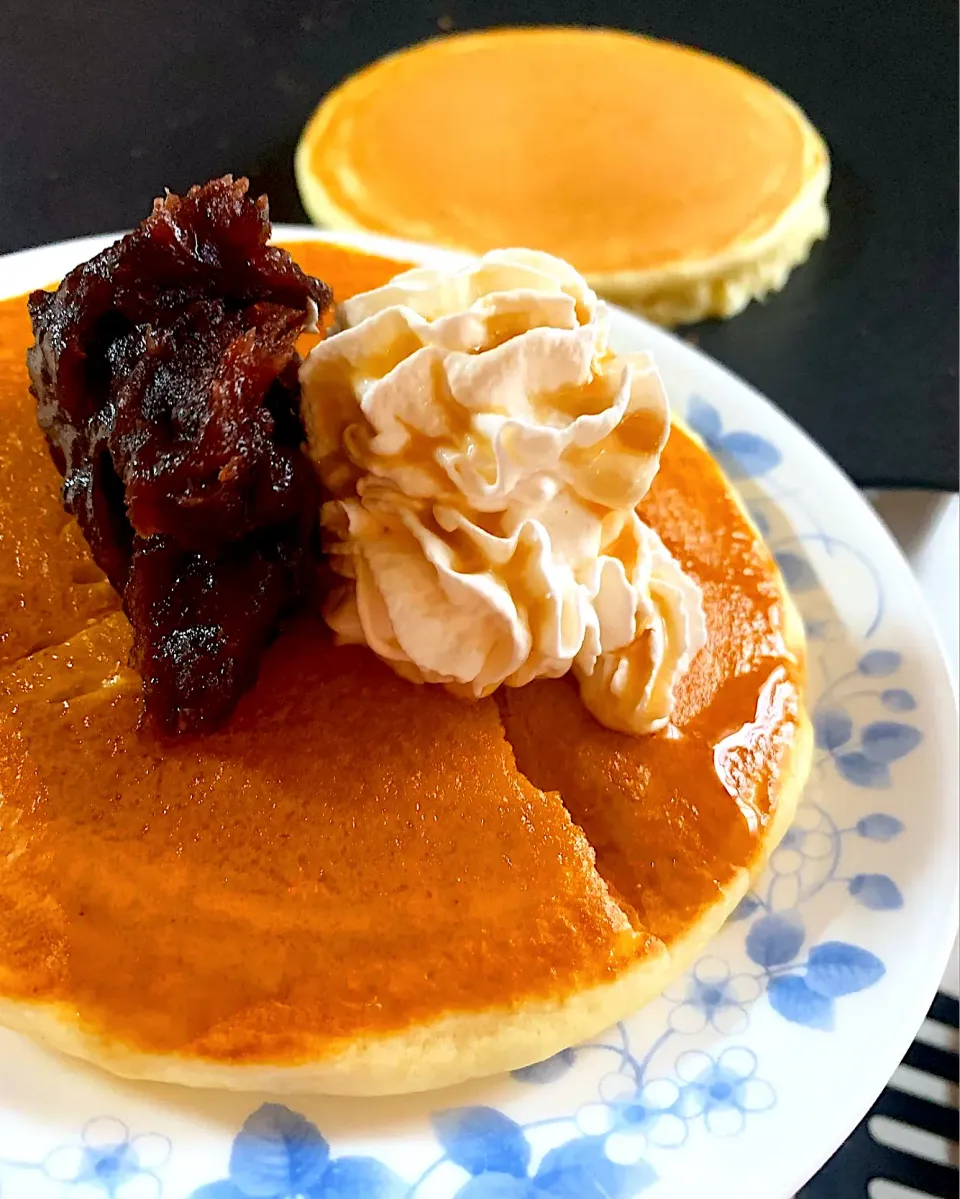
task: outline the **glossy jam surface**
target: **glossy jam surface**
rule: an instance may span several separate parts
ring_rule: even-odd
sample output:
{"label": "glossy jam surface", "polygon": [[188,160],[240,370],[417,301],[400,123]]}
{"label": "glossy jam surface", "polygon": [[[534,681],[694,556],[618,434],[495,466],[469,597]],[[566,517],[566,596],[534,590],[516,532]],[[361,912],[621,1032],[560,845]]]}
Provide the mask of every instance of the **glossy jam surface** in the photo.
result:
{"label": "glossy jam surface", "polygon": [[[363,649],[333,649],[319,620],[303,614],[266,653],[259,681],[222,731],[168,741],[140,727],[140,682],[127,665],[130,628],[58,503],[58,477],[35,424],[22,361],[30,330],[20,299],[0,304],[0,970],[0,994],[63,1003],[65,1015],[141,1049],[193,1053],[224,1061],[299,1060],[336,1041],[458,1011],[562,994],[612,976],[680,931],[716,894],[717,886],[756,855],[796,701],[796,669],[779,647],[780,612],[769,566],[703,451],[675,432],[644,513],[704,585],[712,643],[684,688],[678,738],[627,738],[596,726],[563,680],[475,704],[401,681]],[[296,245],[294,258],[346,294],[351,278],[341,252]],[[365,288],[393,273],[398,265],[358,258],[355,277]],[[528,778],[517,770],[505,727]]]}
{"label": "glossy jam surface", "polygon": [[767,230],[800,192],[806,167],[804,134],[796,114],[767,83],[732,65],[689,48],[607,30],[501,30],[434,41],[374,64],[333,93],[306,134],[311,143],[310,169],[334,205],[362,228],[477,252],[507,245],[523,245],[555,252],[587,274],[655,269],[669,262],[707,260]]}

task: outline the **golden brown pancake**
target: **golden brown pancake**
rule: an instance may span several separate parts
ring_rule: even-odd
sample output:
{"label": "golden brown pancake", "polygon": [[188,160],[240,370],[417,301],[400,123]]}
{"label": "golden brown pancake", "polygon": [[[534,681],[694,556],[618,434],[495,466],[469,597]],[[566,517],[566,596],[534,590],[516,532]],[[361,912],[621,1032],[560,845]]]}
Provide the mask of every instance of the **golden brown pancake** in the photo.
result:
{"label": "golden brown pancake", "polygon": [[[319,618],[304,614],[267,651],[259,681],[221,732],[166,741],[141,725],[140,680],[126,667],[130,628],[58,503],[58,478],[37,428],[22,361],[30,333],[21,299],[0,303],[0,556],[3,640],[0,673],[0,1021],[123,1074],[200,1085],[368,1093],[413,1090],[527,1064],[604,1028],[662,989],[721,924],[789,823],[806,767],[808,732],[801,705],[802,641],[775,566],[708,455],[687,433],[675,428],[642,514],[703,588],[710,640],[683,683],[674,733],[633,738],[604,729],[587,714],[567,680],[544,682],[472,704],[400,679],[363,648],[335,648]],[[384,281],[399,265],[308,243],[291,248],[302,265],[349,291]]]}
{"label": "golden brown pancake", "polygon": [[337,229],[363,229],[477,254],[505,245],[547,250],[572,263],[596,289],[666,324],[737,312],[752,298],[778,288],[828,227],[824,199],[830,171],[823,140],[793,102],[761,79],[729,63],[693,49],[609,29],[500,29],[441,38],[387,57],[351,77],[326,97],[305,128],[296,156],[297,179],[305,206],[315,222]]}

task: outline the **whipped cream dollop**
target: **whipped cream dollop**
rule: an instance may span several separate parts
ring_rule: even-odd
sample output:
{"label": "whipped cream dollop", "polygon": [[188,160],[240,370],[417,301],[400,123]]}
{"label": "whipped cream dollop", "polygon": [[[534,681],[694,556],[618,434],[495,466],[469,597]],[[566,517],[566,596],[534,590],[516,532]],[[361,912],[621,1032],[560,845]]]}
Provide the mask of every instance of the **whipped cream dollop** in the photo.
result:
{"label": "whipped cream dollop", "polygon": [[335,332],[315,347],[301,368],[302,404],[311,455],[331,498],[321,509],[325,549],[339,580],[328,597],[324,615],[341,642],[364,643],[407,679],[444,684],[458,694],[480,698],[500,687],[576,672],[584,705],[605,725],[635,734],[655,730],[669,722],[676,683],[706,639],[700,591],[634,510],[653,480],[669,430],[669,407],[657,372],[647,354],[615,355],[608,346],[608,310],[571,266],[545,253],[506,249],[454,270],[414,269],[341,305]]}

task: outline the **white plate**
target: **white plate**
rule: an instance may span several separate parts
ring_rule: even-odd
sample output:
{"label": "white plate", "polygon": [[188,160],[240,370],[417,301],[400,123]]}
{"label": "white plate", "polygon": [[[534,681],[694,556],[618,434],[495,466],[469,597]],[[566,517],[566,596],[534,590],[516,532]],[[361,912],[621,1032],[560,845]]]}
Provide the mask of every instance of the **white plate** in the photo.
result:
{"label": "white plate", "polygon": [[[783,1199],[802,1185],[854,1127],[887,1081],[920,1024],[944,967],[957,922],[957,730],[955,697],[918,588],[898,550],[861,496],[832,462],[767,400],[683,342],[622,312],[613,312],[612,341],[619,350],[653,349],[675,406],[725,464],[779,560],[806,622],[810,652],[810,701],[818,742],[812,776],[795,826],[774,856],[768,874],[690,974],[622,1027],[530,1070],[423,1096],[380,1101],[286,1100],[130,1084],[46,1052],[14,1034],[0,1032],[0,1193],[4,1198],[259,1199],[629,1199],[642,1192],[654,1199]],[[0,292],[9,295],[49,282],[105,244],[101,237],[41,248],[0,259]],[[377,239],[339,239],[408,259],[444,256]],[[317,232],[287,228],[276,235],[318,237]]]}

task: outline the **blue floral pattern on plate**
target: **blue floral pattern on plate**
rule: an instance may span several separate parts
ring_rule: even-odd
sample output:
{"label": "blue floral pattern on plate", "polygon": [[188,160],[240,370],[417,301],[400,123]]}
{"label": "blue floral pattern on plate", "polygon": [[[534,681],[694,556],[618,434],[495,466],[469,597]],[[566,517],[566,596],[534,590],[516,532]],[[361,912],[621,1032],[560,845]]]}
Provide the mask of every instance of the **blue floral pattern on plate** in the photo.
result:
{"label": "blue floral pattern on plate", "polygon": [[38,1161],[0,1158],[0,1176],[18,1174],[29,1182],[28,1194],[74,1194],[99,1195],[108,1199],[135,1199],[139,1196],[160,1196],[163,1191],[160,1173],[171,1156],[172,1147],[168,1137],[153,1133],[134,1135],[123,1121],[108,1116],[88,1120],[77,1139],[57,1146]]}
{"label": "blue floral pattern on plate", "polygon": [[229,1162],[229,1178],[203,1185],[192,1193],[192,1199],[360,1199],[399,1199],[408,1192],[407,1184],[386,1165],[369,1156],[331,1156],[329,1145],[316,1126],[303,1116],[282,1104],[263,1104],[246,1121],[234,1140]]}

